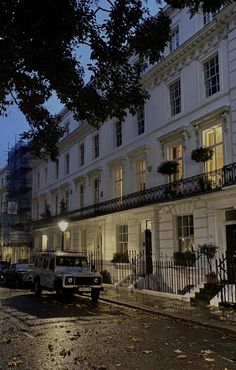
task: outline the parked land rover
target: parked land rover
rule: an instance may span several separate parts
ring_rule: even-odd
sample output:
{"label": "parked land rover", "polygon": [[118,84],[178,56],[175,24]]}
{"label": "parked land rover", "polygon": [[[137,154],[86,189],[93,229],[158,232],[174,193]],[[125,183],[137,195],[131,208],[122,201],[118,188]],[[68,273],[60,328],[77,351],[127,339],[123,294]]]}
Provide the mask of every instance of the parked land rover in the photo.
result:
{"label": "parked land rover", "polygon": [[38,252],[36,256],[33,271],[33,288],[36,295],[40,297],[42,290],[55,291],[58,298],[68,297],[72,297],[75,293],[79,294],[90,293],[93,302],[98,302],[100,291],[102,288],[102,278],[100,274],[92,272],[89,267],[87,256],[81,253],[61,252],[56,252]]}

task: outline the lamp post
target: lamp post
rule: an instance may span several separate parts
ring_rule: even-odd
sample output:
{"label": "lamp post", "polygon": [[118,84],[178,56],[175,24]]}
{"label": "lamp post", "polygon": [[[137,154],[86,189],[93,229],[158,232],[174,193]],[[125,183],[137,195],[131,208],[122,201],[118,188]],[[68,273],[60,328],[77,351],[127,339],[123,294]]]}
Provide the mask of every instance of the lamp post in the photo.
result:
{"label": "lamp post", "polygon": [[68,226],[68,222],[67,222],[63,220],[62,219],[59,223],[58,221],[58,225],[62,233],[61,249],[61,251],[64,251],[64,234]]}

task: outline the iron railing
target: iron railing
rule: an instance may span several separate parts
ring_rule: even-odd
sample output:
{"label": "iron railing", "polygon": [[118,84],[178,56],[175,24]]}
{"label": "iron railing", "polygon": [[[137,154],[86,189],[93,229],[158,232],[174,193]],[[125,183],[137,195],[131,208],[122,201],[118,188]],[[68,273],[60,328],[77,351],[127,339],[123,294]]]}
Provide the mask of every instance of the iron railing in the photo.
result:
{"label": "iron railing", "polygon": [[[224,166],[223,168],[213,171],[194,176],[169,183],[164,185],[158,186],[141,191],[132,193],[118,198],[114,198],[106,201],[101,202],[81,208],[66,212],[66,216],[72,221],[86,219],[113,213],[145,206],[157,203],[169,202],[175,200],[201,194],[219,191],[224,187],[230,186],[236,184],[236,163],[235,163]],[[43,227],[47,224],[52,224],[56,222],[61,215],[53,215],[50,220],[41,219],[33,223],[33,228]]]}
{"label": "iron railing", "polygon": [[163,260],[158,260],[152,259],[152,273],[147,273],[146,255],[145,251],[138,252],[134,251],[127,251],[121,259],[122,262],[112,260],[110,261],[104,260],[102,253],[88,253],[89,264],[92,270],[96,270],[102,274],[104,283],[119,284],[131,284],[137,289],[144,289],[174,294],[184,295],[187,293],[194,292],[194,288],[207,283],[218,285],[218,291],[217,298],[220,305],[236,306],[236,257],[223,255],[218,258],[213,258],[210,263],[206,256],[198,252],[193,254],[194,258],[187,260],[180,260],[172,258]]}
{"label": "iron railing", "polygon": [[223,255],[216,260],[216,267],[218,283],[220,284],[221,288],[218,294],[218,299],[221,305],[228,306],[232,306],[236,307],[236,256],[230,254],[225,255],[227,256]]}

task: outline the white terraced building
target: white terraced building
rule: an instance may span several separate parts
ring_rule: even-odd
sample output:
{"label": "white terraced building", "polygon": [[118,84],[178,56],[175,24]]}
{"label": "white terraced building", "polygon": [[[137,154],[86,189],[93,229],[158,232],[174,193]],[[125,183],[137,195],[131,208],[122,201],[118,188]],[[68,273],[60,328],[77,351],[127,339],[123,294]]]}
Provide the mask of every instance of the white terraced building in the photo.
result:
{"label": "white terraced building", "polygon": [[[104,261],[110,262],[115,254],[130,251],[142,251],[145,246],[145,229],[151,230],[152,260],[161,260],[173,257],[175,252],[196,251],[202,243],[211,243],[218,246],[218,252],[236,253],[236,160],[236,6],[233,4],[224,8],[218,14],[197,14],[191,18],[186,10],[168,10],[172,19],[172,28],[170,44],[166,49],[163,60],[156,65],[148,67],[142,77],[142,82],[150,94],[150,98],[135,116],[128,115],[124,123],[115,120],[105,122],[98,131],[73,119],[72,113],[64,110],[62,123],[68,131],[59,144],[59,156],[57,162],[45,161],[35,161],[33,168],[33,191],[34,249],[61,249],[61,232],[57,224],[60,212],[60,201],[64,201],[67,208],[69,224],[64,236],[64,248],[70,250],[83,250],[102,253]],[[212,147],[214,153],[212,159],[205,162],[196,162],[191,159],[192,150],[201,147]],[[174,175],[163,175],[157,172],[158,165],[167,160],[176,160],[179,164],[179,172]],[[53,218],[44,218],[45,206],[49,205]]]}

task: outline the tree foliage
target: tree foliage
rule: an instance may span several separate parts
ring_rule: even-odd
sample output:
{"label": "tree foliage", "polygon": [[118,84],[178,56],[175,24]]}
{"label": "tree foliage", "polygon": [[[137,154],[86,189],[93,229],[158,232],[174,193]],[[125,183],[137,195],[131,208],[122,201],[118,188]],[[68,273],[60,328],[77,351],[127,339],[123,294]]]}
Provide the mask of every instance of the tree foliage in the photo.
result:
{"label": "tree foliage", "polygon": [[[159,61],[169,40],[170,20],[162,9],[155,18],[150,15],[144,1],[140,0],[0,0],[0,115],[6,115],[10,104],[16,103],[24,114],[30,126],[30,131],[23,136],[31,140],[33,153],[40,157],[48,155],[54,160],[57,155],[57,143],[64,130],[59,126],[60,116],[54,117],[44,106],[54,90],[62,103],[72,112],[77,120],[84,120],[96,127],[112,116],[122,120],[128,111],[134,114],[148,96],[139,78],[145,60],[154,63]],[[205,11],[213,11],[233,1],[213,0],[197,1],[167,0],[168,4],[180,8],[187,6],[195,13],[202,6]],[[83,45],[88,45],[91,53],[89,62],[85,66],[81,61],[79,54]],[[85,69],[90,71],[91,78],[89,83],[85,82]],[[163,6],[161,0],[156,1]]]}

